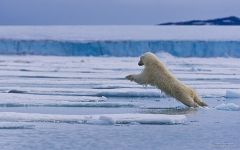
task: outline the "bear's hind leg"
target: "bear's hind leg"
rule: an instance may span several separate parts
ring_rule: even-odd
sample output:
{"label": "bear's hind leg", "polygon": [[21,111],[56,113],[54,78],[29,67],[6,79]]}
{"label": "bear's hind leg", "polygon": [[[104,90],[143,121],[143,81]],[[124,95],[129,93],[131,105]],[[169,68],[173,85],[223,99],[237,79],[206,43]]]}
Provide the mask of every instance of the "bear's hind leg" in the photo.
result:
{"label": "bear's hind leg", "polygon": [[204,102],[197,96],[196,97],[195,95],[194,100],[199,106],[205,107],[203,106],[209,106]]}
{"label": "bear's hind leg", "polygon": [[189,107],[195,107],[193,108],[198,107],[198,104],[194,102],[194,100],[189,96],[185,97],[184,97],[178,100],[181,102],[185,105]]}

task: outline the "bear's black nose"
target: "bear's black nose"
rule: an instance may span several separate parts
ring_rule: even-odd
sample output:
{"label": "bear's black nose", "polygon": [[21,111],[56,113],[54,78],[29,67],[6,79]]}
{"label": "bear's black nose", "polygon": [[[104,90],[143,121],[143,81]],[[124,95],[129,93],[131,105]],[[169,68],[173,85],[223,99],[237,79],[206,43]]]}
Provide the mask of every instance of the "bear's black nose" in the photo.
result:
{"label": "bear's black nose", "polygon": [[141,60],[140,62],[139,60],[138,64],[139,66],[143,66],[144,65]]}

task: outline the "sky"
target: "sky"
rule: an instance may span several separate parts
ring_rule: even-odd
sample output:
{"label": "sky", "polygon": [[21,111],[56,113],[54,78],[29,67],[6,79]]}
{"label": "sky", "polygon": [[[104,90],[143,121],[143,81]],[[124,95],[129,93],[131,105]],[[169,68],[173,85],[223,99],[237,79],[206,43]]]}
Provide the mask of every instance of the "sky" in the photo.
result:
{"label": "sky", "polygon": [[240,17],[240,0],[0,0],[0,25],[149,25],[163,23],[163,22],[182,21],[194,19],[207,19],[230,16],[236,16]]}

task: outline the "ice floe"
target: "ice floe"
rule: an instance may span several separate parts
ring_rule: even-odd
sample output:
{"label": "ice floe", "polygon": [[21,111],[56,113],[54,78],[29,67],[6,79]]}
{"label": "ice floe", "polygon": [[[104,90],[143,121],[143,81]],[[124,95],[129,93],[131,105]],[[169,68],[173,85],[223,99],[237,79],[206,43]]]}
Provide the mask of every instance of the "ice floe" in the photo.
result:
{"label": "ice floe", "polygon": [[223,103],[215,107],[217,110],[221,110],[232,111],[240,111],[240,106],[236,104],[232,103]]}
{"label": "ice floe", "polygon": [[134,114],[136,113],[128,114],[112,114],[90,115],[61,115],[45,114],[27,113],[5,112],[0,112],[0,121],[7,122],[43,122],[64,123],[68,123],[89,124],[129,124],[133,123],[144,124],[166,124],[170,125],[177,124],[181,124],[185,123],[186,119],[185,115],[176,115],[154,114]]}
{"label": "ice floe", "polygon": [[106,115],[100,116],[100,118],[98,119],[105,121],[103,122],[107,122],[111,124],[127,124],[132,123],[149,124],[181,124],[185,122],[186,118],[184,115],[174,115],[156,114],[117,114],[113,115]]}

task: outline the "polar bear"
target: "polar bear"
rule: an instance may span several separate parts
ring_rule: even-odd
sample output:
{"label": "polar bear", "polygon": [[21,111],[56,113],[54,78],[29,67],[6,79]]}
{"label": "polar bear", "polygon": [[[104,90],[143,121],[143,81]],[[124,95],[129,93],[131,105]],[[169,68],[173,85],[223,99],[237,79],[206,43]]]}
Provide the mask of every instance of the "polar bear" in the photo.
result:
{"label": "polar bear", "polygon": [[159,59],[154,54],[150,52],[146,52],[140,57],[140,61],[138,63],[139,67],[144,65],[145,67],[142,73],[138,74],[134,74],[126,76],[127,80],[133,81],[139,84],[156,86],[158,88],[166,94],[173,97],[187,106],[191,107],[206,106],[208,105],[201,100],[201,99],[193,89],[187,86],[181,82],[176,78],[173,75]]}

